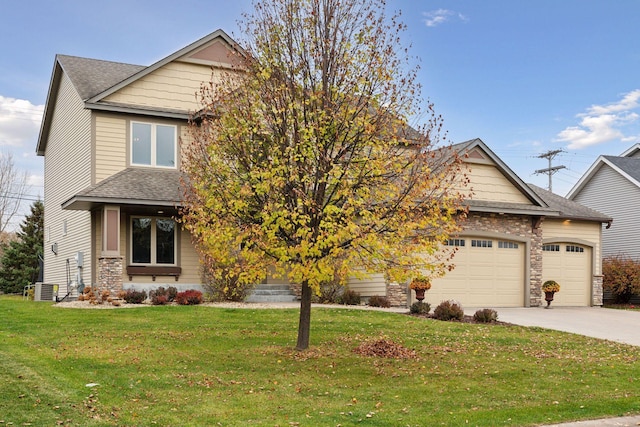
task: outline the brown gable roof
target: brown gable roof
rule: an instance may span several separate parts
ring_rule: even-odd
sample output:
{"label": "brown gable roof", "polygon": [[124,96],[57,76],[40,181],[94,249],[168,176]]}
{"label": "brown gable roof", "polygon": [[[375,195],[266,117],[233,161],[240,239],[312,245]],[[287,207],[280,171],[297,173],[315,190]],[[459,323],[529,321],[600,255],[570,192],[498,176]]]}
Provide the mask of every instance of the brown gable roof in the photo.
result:
{"label": "brown gable roof", "polygon": [[181,172],[174,169],[142,168],[127,168],[93,186],[86,188],[63,203],[61,208],[72,210],[89,210],[100,204],[138,205],[176,207],[181,204],[181,193],[180,184]]}

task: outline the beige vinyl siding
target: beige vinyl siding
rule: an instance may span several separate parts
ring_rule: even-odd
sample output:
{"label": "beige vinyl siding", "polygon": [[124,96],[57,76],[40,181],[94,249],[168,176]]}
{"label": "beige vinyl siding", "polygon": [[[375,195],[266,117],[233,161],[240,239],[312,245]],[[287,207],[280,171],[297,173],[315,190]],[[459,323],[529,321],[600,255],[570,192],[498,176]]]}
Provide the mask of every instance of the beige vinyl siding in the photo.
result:
{"label": "beige vinyl siding", "polygon": [[182,269],[182,273],[179,280],[184,283],[191,283],[200,284],[201,282],[200,267],[199,256],[195,248],[191,242],[191,237],[189,232],[185,230],[180,230],[180,266]]}
{"label": "beige vinyl siding", "polygon": [[572,200],[587,206],[613,218],[613,223],[609,229],[602,228],[602,256],[623,254],[636,259],[640,259],[640,247],[636,238],[630,238],[630,234],[637,229],[638,216],[640,211],[640,189],[626,178],[607,165],[603,165],[594,175],[591,179]]}
{"label": "beige vinyl siding", "polygon": [[531,202],[493,165],[476,163],[469,163],[470,173],[470,187],[473,191],[472,199],[486,201],[505,202],[531,204]]}
{"label": "beige vinyl siding", "polygon": [[348,288],[359,293],[364,297],[368,297],[377,295],[380,296],[386,296],[386,281],[383,273],[372,273],[368,278],[361,279],[351,276],[347,279]]}
{"label": "beige vinyl siding", "polygon": [[[185,111],[193,111],[197,109],[196,94],[199,90],[203,82],[209,82],[212,78],[212,70],[210,66],[190,63],[172,62],[156,70],[105,98],[105,102]],[[221,71],[213,70],[213,77],[220,76]]]}
{"label": "beige vinyl siding", "polygon": [[[60,294],[65,295],[67,279],[66,262],[70,258],[72,277],[76,272],[74,257],[78,251],[82,251],[85,258],[83,279],[86,284],[90,284],[92,275],[91,266],[91,217],[89,212],[81,211],[62,211],[61,204],[72,196],[91,184],[91,116],[67,76],[63,75],[60,81],[60,86],[55,103],[55,110],[51,118],[51,126],[47,141],[44,166],[44,196],[45,212],[44,225],[49,234],[49,240],[45,246],[44,282],[61,285]],[[51,244],[57,244],[58,252],[56,256],[51,249]],[[62,230],[66,220],[66,235]]]}
{"label": "beige vinyl siding", "polygon": [[542,225],[542,229],[544,238],[544,242],[553,241],[560,242],[577,243],[594,248],[593,257],[596,261],[593,267],[593,274],[597,275],[601,274],[601,249],[599,244],[601,229],[600,223],[584,221],[562,220],[546,218]]}
{"label": "beige vinyl siding", "polygon": [[100,114],[96,114],[95,119],[95,184],[110,176],[124,169],[127,164],[127,120],[117,116]]}

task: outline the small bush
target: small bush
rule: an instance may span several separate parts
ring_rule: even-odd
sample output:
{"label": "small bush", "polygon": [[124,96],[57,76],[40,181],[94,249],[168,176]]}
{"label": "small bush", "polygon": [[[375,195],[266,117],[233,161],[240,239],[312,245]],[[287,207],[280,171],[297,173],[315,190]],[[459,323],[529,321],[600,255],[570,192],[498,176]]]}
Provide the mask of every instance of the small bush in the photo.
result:
{"label": "small bush", "polygon": [[603,289],[612,293],[615,303],[627,304],[634,295],[640,295],[640,262],[624,256],[613,256],[604,258],[602,267],[603,273]]}
{"label": "small bush", "polygon": [[149,292],[149,298],[153,305],[163,305],[174,300],[178,290],[174,287],[170,287],[166,289],[163,287],[158,287],[158,288]]}
{"label": "small bush", "polygon": [[360,305],[361,301],[361,297],[359,293],[355,291],[348,289],[343,292],[343,293],[341,297],[341,304],[348,305]]}
{"label": "small bush", "polygon": [[196,290],[187,290],[183,292],[177,292],[175,300],[179,305],[196,305],[202,303],[202,292]]}
{"label": "small bush", "polygon": [[153,305],[164,305],[168,303],[168,296],[166,295],[154,295],[151,299],[152,306]]}
{"label": "small bush", "polygon": [[220,265],[212,261],[206,262],[202,267],[201,273],[203,282],[203,288],[209,301],[227,301],[242,302],[250,295],[258,282],[254,281],[247,283],[249,279],[239,274],[235,264],[233,263],[227,266]]}
{"label": "small bush", "polygon": [[446,321],[455,320],[462,320],[464,316],[464,312],[461,306],[457,303],[453,301],[442,301],[435,309],[433,315],[435,319]]}
{"label": "small bush", "polygon": [[416,301],[418,302],[413,303],[410,308],[410,313],[414,314],[427,315],[430,311],[431,307],[429,303],[420,301]]}
{"label": "small bush", "polygon": [[368,305],[371,307],[376,307],[389,308],[391,305],[389,299],[387,298],[388,297],[375,295],[370,297],[368,301]]}
{"label": "small bush", "polygon": [[169,302],[173,302],[175,299],[178,292],[176,287],[171,286],[169,287],[168,287],[166,291],[166,295],[168,299]]}
{"label": "small bush", "polygon": [[147,294],[146,291],[142,290],[143,291],[137,291],[132,289],[128,289],[125,293],[123,297],[123,298],[127,303],[134,304],[141,304],[147,298]]}
{"label": "small bush", "polygon": [[316,303],[329,304],[336,304],[340,303],[342,294],[344,290],[344,286],[337,280],[334,280],[320,285],[320,295],[312,294],[312,302]]}
{"label": "small bush", "polygon": [[494,309],[488,309],[480,309],[475,312],[473,317],[476,322],[485,323],[491,323],[497,321],[498,314]]}

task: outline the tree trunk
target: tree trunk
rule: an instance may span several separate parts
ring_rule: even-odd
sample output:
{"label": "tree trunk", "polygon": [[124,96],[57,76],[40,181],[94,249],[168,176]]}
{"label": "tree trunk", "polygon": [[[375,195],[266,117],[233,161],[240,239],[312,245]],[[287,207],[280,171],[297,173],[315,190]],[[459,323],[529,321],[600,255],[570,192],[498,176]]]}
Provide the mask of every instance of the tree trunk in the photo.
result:
{"label": "tree trunk", "polygon": [[297,344],[295,349],[301,351],[306,349],[309,347],[310,331],[311,309],[311,297],[312,291],[307,281],[302,281],[302,290],[300,308],[300,312]]}

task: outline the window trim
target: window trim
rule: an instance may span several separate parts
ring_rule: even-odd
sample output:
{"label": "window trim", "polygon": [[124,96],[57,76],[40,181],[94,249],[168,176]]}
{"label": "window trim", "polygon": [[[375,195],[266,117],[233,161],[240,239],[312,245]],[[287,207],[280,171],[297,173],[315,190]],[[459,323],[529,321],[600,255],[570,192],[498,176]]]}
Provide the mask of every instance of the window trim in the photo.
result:
{"label": "window trim", "polygon": [[[136,215],[131,215],[129,219],[129,233],[128,244],[130,249],[128,259],[129,265],[134,266],[170,267],[174,266],[179,266],[178,257],[178,246],[179,240],[177,223],[173,218],[164,216]],[[133,229],[133,220],[143,218],[151,219],[151,241],[150,248],[151,252],[150,257],[150,263],[138,263],[133,261],[133,248],[134,244],[133,240],[134,236]],[[174,221],[174,234],[173,238],[174,242],[174,263],[157,263],[157,256],[156,221],[158,219]]]}
{"label": "window trim", "polygon": [[[148,122],[135,120],[131,120],[129,127],[129,161],[130,165],[140,167],[147,167],[169,169],[177,169],[178,165],[178,126],[171,124],[152,122]],[[135,163],[133,158],[134,144],[133,130],[135,124],[147,125],[151,126],[151,143],[150,164],[139,163]],[[164,126],[173,128],[174,133],[173,146],[173,155],[174,165],[172,166],[157,165],[157,126]]]}

